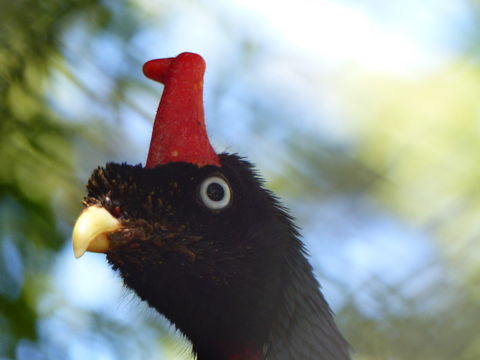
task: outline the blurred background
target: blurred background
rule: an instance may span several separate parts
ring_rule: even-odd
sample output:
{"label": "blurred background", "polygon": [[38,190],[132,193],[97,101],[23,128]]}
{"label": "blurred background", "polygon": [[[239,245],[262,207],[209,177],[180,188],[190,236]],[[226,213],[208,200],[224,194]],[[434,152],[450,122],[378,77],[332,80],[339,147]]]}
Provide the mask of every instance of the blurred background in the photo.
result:
{"label": "blurred background", "polygon": [[476,0],[299,0],[295,1],[149,0],[0,0],[0,359],[190,359],[188,343],[168,323],[121,286],[120,278],[106,264],[104,255],[88,253],[78,261],[73,257],[70,237],[72,226],[80,210],[85,184],[92,170],[108,161],[145,163],[152,123],[162,87],[143,77],[140,69],[145,61],[189,51],[201,53],[207,61],[205,104],[209,133],[217,150],[241,153],[257,165],[270,186],[287,204],[300,225],[324,293],[334,309],[340,327],[355,350],[355,360],[412,359],[480,359],[480,52],[480,2]]}

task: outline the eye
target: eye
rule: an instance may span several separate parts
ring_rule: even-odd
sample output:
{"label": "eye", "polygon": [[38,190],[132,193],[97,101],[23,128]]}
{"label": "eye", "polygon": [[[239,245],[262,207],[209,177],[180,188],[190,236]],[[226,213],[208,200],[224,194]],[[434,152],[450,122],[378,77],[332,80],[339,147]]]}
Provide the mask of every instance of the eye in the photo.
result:
{"label": "eye", "polygon": [[200,188],[200,197],[204,205],[208,208],[212,210],[218,210],[222,209],[226,207],[230,204],[231,200],[231,192],[230,187],[226,181],[222,178],[218,176],[212,176],[207,178],[201,183]]}

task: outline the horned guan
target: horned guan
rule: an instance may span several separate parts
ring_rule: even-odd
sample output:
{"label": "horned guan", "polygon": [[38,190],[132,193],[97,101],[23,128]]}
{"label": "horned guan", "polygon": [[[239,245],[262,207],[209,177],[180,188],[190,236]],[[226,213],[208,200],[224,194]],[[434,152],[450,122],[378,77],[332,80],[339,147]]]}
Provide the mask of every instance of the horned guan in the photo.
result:
{"label": "horned guan", "polygon": [[76,222],[73,233],[74,254],[78,258],[86,251],[103,252],[113,269],[118,270],[125,284],[152,307],[167,318],[191,341],[194,353],[199,360],[317,359],[342,360],[350,358],[350,348],[340,333],[306,256],[306,251],[291,217],[274,194],[267,189],[252,164],[236,154],[216,154],[208,139],[204,122],[203,91],[204,60],[197,54],[183,53],[174,58],[152,60],[145,64],[143,70],[146,76],[165,85],[157,112],[146,166],[110,163],[93,171],[87,185],[88,193],[83,202],[86,207]]}

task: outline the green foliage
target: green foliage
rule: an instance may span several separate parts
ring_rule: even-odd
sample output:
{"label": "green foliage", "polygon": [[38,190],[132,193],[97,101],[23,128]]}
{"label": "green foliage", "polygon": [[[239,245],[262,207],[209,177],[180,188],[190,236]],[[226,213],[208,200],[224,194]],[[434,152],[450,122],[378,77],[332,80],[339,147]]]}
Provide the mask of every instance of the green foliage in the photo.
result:
{"label": "green foliage", "polygon": [[[479,357],[478,308],[479,249],[478,244],[480,203],[478,161],[480,151],[478,119],[480,108],[478,100],[480,73],[478,66],[460,61],[428,75],[410,79],[383,76],[373,73],[358,72],[350,79],[342,78],[347,101],[344,106],[356,120],[355,129],[358,141],[355,157],[368,169],[374,169],[384,175],[372,183],[368,192],[378,203],[430,237],[435,243],[438,259],[436,264],[426,263],[403,283],[397,285],[393,294],[380,289],[384,284],[368,282],[379,295],[374,301],[383,305],[378,319],[366,320],[351,314],[361,309],[352,308],[343,310],[341,315],[352,319],[345,324],[359,353],[359,359],[475,359]],[[410,290],[417,279],[431,276],[436,273],[425,288]],[[394,310],[399,299],[409,305],[399,313]],[[366,89],[362,84],[370,84]]]}
{"label": "green foliage", "polygon": [[91,27],[102,28],[107,24],[110,11],[98,1],[0,1],[0,216],[0,319],[2,338],[0,342],[0,355],[14,358],[17,346],[23,339],[38,340],[38,322],[41,316],[37,304],[48,289],[48,272],[53,257],[63,245],[68,233],[60,225],[62,221],[70,221],[79,208],[78,203],[81,198],[81,185],[75,178],[73,144],[81,133],[78,128],[61,118],[50,107],[45,89],[55,63],[61,61],[60,44],[62,35],[72,19],[81,15],[89,18]]}
{"label": "green foliage", "polygon": [[[41,293],[41,274],[46,272],[49,259],[60,247],[64,236],[59,232],[52,202],[59,188],[74,190],[68,183],[72,180],[71,156],[71,147],[68,143],[69,128],[56,119],[46,105],[43,88],[48,72],[49,57],[57,56],[58,19],[75,10],[77,3],[63,8],[69,2],[62,2],[63,6],[55,6],[60,2],[19,2],[1,1],[0,39],[0,151],[1,155],[0,178],[0,236],[2,243],[0,254],[0,272],[2,276],[0,294],[2,333],[8,334],[2,340],[0,353],[14,358],[16,344],[21,338],[37,339],[37,318],[36,302]],[[58,17],[40,16],[46,10],[50,11]]]}

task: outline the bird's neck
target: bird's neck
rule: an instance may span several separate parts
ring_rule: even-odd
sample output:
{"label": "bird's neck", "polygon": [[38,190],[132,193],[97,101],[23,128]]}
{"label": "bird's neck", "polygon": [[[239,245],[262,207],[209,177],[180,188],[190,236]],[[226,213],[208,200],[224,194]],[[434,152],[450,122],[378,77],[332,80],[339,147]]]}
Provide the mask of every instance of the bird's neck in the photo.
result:
{"label": "bird's neck", "polygon": [[290,359],[294,358],[303,359],[346,360],[350,360],[350,347],[339,331],[334,321],[332,311],[320,291],[319,283],[314,277],[312,269],[305,256],[299,242],[290,249],[291,253],[286,258],[284,280],[279,309],[269,336],[269,341],[264,345],[263,356],[267,359]]}
{"label": "bird's neck", "polygon": [[261,349],[254,348],[248,345],[243,345],[236,349],[232,349],[226,352],[217,352],[205,351],[199,350],[197,354],[197,360],[264,360],[265,358]]}
{"label": "bird's neck", "polygon": [[262,360],[263,358],[262,352],[259,350],[255,350],[247,348],[247,349],[231,355],[226,359],[229,360]]}
{"label": "bird's neck", "polygon": [[[277,306],[277,311],[268,336],[262,344],[255,347],[248,345],[240,346],[235,350],[228,352],[227,356],[223,356],[218,360],[250,360],[311,359],[334,360],[350,360],[350,350],[349,346],[340,333],[334,321],[332,313],[327,303],[319,290],[319,285],[313,274],[312,269],[302,252],[292,248],[292,253],[285,258],[284,281],[278,303],[271,306]],[[211,359],[211,355],[203,356],[201,350],[198,354],[198,360]]]}

